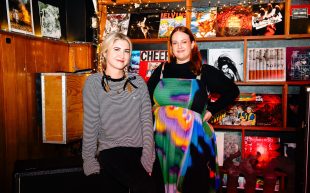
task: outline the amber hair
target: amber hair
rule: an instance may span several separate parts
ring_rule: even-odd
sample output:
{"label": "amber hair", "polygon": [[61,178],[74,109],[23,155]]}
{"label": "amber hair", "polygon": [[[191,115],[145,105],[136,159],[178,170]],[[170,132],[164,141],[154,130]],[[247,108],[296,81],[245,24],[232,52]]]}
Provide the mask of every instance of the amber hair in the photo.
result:
{"label": "amber hair", "polygon": [[190,67],[192,71],[195,75],[199,75],[201,72],[202,62],[202,58],[200,53],[194,36],[190,29],[186,28],[188,27],[180,26],[179,26],[175,28],[174,29],[171,33],[170,38],[170,45],[168,50],[170,63],[171,62],[176,62],[176,58],[173,53],[172,50],[172,36],[178,31],[182,32],[188,35],[190,39],[191,42],[194,42],[194,46],[191,52],[191,56],[190,59],[191,65]]}

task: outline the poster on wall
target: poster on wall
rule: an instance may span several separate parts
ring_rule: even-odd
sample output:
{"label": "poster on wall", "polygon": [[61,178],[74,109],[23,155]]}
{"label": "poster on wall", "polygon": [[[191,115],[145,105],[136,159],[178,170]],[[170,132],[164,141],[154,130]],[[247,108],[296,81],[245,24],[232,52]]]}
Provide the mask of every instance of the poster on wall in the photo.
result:
{"label": "poster on wall", "polygon": [[233,81],[243,81],[243,63],[244,65],[243,58],[243,50],[239,48],[222,48],[218,49],[209,49],[208,58],[208,64],[213,66],[217,68],[223,72],[225,76],[232,80]]}
{"label": "poster on wall", "polygon": [[60,38],[61,36],[61,27],[59,19],[59,8],[48,4],[43,3],[39,1],[38,2],[40,16],[41,32],[42,36],[47,37],[56,38]]}
{"label": "poster on wall", "polygon": [[284,34],[284,30],[285,10],[285,3],[269,3],[265,4],[256,4],[252,6],[253,11],[252,16],[252,35],[262,35],[267,36],[276,35],[280,35]]}
{"label": "poster on wall", "polygon": [[6,0],[8,22],[9,30],[12,31],[19,32],[27,34],[34,34],[33,16],[32,11],[32,0]]}

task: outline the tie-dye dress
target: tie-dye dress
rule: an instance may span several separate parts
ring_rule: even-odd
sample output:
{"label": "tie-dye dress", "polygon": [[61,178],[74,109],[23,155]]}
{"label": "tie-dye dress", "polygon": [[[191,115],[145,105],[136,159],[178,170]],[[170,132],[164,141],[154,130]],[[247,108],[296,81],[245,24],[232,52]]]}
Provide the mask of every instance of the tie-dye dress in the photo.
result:
{"label": "tie-dye dress", "polygon": [[195,96],[198,92],[200,79],[161,78],[154,91],[153,99],[155,103],[154,107],[155,125],[154,123],[156,151],[160,163],[164,181],[166,193],[189,192],[196,193],[195,189],[202,193],[214,192],[218,189],[220,180],[219,176],[217,158],[215,136],[213,128],[207,123],[202,121],[203,114],[191,110]]}

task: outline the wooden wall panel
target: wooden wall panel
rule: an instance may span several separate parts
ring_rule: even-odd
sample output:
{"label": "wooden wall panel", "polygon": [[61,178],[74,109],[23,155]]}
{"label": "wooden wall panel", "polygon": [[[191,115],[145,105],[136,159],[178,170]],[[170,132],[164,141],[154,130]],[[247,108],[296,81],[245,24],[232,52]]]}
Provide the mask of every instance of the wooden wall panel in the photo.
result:
{"label": "wooden wall panel", "polygon": [[17,153],[16,151],[18,159],[23,159],[27,158],[28,154],[28,136],[29,134],[26,122],[27,122],[28,118],[27,109],[27,102],[28,102],[27,98],[26,69],[25,61],[26,57],[26,53],[25,51],[27,48],[27,39],[18,36],[14,37],[14,41],[15,59],[16,67],[15,72],[11,72],[15,74],[16,86],[15,96],[9,96],[15,99],[15,106],[17,114],[11,116],[15,116],[16,128],[16,133]]}
{"label": "wooden wall panel", "polygon": [[25,64],[27,72],[35,72],[37,71],[36,66],[35,57],[36,59],[35,54],[36,54],[35,52],[35,48],[36,42],[34,41],[29,40],[25,43],[27,44],[27,49],[25,51]]}
{"label": "wooden wall panel", "polygon": [[[45,53],[46,55],[45,46],[45,41],[42,41],[30,40],[35,42],[33,49],[33,53],[35,57],[34,59],[35,59],[36,72],[39,72],[50,71],[51,66],[46,66]],[[51,54],[53,53],[48,53]]]}
{"label": "wooden wall panel", "polygon": [[[40,120],[40,116],[38,113],[38,105],[36,89],[36,77],[38,72],[45,72],[68,71],[69,67],[69,43],[54,41],[4,32],[0,32],[0,128],[0,192],[11,192],[12,184],[12,178],[15,161],[21,159],[29,159],[62,156],[70,154],[68,146],[62,146],[51,144],[42,144],[42,134]],[[80,68],[87,68],[92,65],[92,59],[88,57],[91,48],[90,44],[83,44],[80,50],[78,44],[75,44],[77,51],[73,53],[80,55],[72,57],[78,58]]]}
{"label": "wooden wall panel", "polygon": [[[2,56],[1,60],[3,72],[3,93],[4,99],[3,103],[4,115],[3,114],[4,120],[4,135],[5,133],[4,139],[5,143],[4,154],[4,158],[3,162],[5,167],[3,172],[6,179],[10,176],[12,176],[13,166],[14,166],[14,162],[17,158],[17,150],[16,152],[17,144],[17,140],[16,138],[18,125],[16,120],[17,119],[18,112],[16,108],[16,103],[17,101],[15,97],[17,93],[17,83],[16,79],[17,77],[17,73],[14,43],[15,43],[14,37],[9,35],[4,35],[4,41],[2,44]],[[4,186],[5,185],[11,185],[11,182],[5,182]],[[10,41],[10,43],[6,42]],[[7,192],[7,190],[4,191]]]}
{"label": "wooden wall panel", "polygon": [[[5,171],[5,161],[4,163],[5,157],[5,136],[4,121],[3,116],[4,118],[4,102],[3,85],[4,80],[3,75],[3,68],[2,57],[4,40],[4,36],[0,34],[0,160],[4,160],[2,161],[0,161],[0,171]],[[0,175],[0,188],[0,192],[4,192],[4,189],[2,188],[1,187],[4,187],[5,177],[5,175]]]}
{"label": "wooden wall panel", "polygon": [[90,46],[89,44],[79,45],[71,44],[69,47],[69,62],[68,71],[75,71],[93,67],[92,66],[92,62],[91,59],[92,55],[91,51]]}
{"label": "wooden wall panel", "polygon": [[[67,68],[69,59],[69,47],[67,43],[66,46],[60,44],[55,43],[53,46],[53,50],[50,51],[54,53],[53,56],[53,64],[55,67],[53,71],[50,72],[67,71],[65,68]],[[50,46],[47,46],[47,52],[49,47]]]}

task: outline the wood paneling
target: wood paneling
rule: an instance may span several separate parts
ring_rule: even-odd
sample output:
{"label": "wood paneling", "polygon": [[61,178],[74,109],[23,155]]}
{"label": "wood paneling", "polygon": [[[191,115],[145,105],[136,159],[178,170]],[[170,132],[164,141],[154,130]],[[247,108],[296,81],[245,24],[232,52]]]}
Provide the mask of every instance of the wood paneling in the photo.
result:
{"label": "wood paneling", "polygon": [[[3,40],[4,40],[1,34],[0,35],[0,118],[1,116],[0,121],[0,160],[4,160],[2,161],[0,161],[0,171],[4,171],[5,167],[5,136],[4,123],[4,119],[1,117],[4,117],[4,100],[3,85],[2,83],[4,82],[3,71],[2,54],[3,56]],[[4,186],[5,175],[0,175],[0,187],[2,187]],[[0,191],[3,192],[3,187],[2,190],[0,189]]]}
{"label": "wood paneling", "polygon": [[[80,45],[70,44],[69,49],[69,62],[68,71],[75,71],[85,69],[85,67],[89,68],[93,67],[91,66],[92,60],[92,55],[91,50],[90,50],[88,45]],[[88,58],[87,59],[87,60],[84,59]]]}
{"label": "wood paneling", "polygon": [[[36,86],[36,77],[38,72],[48,72],[67,71],[71,70],[69,67],[69,50],[72,46],[69,43],[20,35],[6,32],[0,32],[0,128],[0,193],[10,193],[12,186],[12,178],[15,161],[21,159],[42,158],[47,157],[62,156],[67,153],[68,147],[58,145],[44,144],[42,142],[41,119],[38,113]],[[88,68],[92,68],[92,48],[91,44],[85,43],[74,44],[75,51],[72,56],[75,60],[75,64],[81,69]]]}

